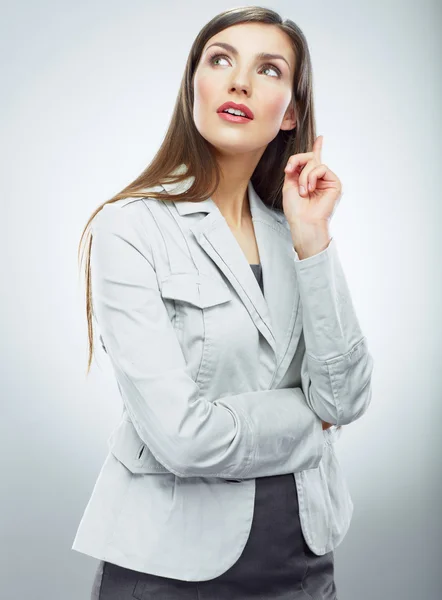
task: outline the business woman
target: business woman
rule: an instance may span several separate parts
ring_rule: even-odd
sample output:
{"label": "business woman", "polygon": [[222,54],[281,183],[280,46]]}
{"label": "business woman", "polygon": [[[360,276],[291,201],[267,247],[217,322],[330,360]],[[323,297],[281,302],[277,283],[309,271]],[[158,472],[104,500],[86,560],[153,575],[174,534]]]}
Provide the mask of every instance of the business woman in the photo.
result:
{"label": "business woman", "polygon": [[345,537],[354,507],[333,447],[344,426],[363,416],[370,403],[373,362],[357,318],[329,224],[342,193],[339,179],[321,160],[323,136],[315,136],[310,53],[304,35],[294,23],[263,7],[243,7],[223,12],[202,28],[191,49],[174,112],[165,140],[152,162],[134,182],[95,211],[85,228],[91,227],[85,267],[90,348],[88,370],[93,356],[93,316],[122,396],[122,417],[108,440],[109,449],[71,548],[100,560],[90,596],[96,600],[152,599],[218,600],[222,599],[337,600],[333,551]]}

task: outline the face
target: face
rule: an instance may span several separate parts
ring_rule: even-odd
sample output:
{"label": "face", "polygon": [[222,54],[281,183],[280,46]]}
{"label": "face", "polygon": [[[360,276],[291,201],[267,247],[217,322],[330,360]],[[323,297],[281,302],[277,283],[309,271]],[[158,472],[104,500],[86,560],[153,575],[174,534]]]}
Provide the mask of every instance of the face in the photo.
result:
{"label": "face", "polygon": [[[296,124],[295,115],[291,108],[292,90],[295,57],[289,37],[276,26],[258,23],[242,23],[225,29],[208,40],[204,47],[194,78],[194,104],[193,113],[195,124],[201,135],[216,148],[219,153],[226,155],[234,155],[257,152],[261,155],[270,141],[276,137],[280,129],[292,129]],[[252,112],[254,118],[239,122],[230,121],[222,117],[217,111],[220,106],[229,101],[247,106]],[[284,58],[259,58],[259,53],[279,54]],[[227,48],[215,43],[227,44],[231,46]]]}

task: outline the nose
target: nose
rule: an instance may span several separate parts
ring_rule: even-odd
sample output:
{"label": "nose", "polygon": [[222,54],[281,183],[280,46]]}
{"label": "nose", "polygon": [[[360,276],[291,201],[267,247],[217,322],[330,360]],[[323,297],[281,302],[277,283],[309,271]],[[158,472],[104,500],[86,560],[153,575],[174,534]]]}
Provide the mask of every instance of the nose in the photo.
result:
{"label": "nose", "polygon": [[250,87],[248,84],[244,83],[233,82],[230,87],[230,92],[234,91],[245,92],[246,96],[250,96]]}

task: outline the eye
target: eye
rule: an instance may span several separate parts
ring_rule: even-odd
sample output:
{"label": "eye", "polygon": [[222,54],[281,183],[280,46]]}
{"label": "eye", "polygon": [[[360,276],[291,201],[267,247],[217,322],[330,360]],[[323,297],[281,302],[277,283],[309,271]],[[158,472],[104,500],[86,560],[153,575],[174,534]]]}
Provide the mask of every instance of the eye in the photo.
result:
{"label": "eye", "polygon": [[214,65],[216,60],[220,58],[226,58],[226,56],[221,54],[215,54],[211,56],[210,55],[209,60],[210,64]]}
{"label": "eye", "polygon": [[[279,68],[274,65],[269,63],[270,64],[264,64],[262,68],[262,70],[273,70],[277,73],[276,78],[280,78],[282,74]],[[215,61],[221,58],[228,59],[226,55],[218,53],[216,53],[209,57],[209,63],[216,66]]]}
{"label": "eye", "polygon": [[281,71],[275,66],[270,64],[267,64],[263,66],[266,69],[264,70],[270,69],[274,70],[277,74],[278,79],[281,75]]}

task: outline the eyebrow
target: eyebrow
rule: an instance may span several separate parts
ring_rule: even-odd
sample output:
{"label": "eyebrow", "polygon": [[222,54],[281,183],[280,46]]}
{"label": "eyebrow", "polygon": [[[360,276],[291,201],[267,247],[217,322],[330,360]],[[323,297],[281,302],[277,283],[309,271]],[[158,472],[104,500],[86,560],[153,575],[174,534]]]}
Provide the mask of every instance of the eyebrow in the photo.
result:
{"label": "eyebrow", "polygon": [[[257,54],[256,53],[256,58],[260,60],[282,59],[287,65],[290,70],[290,66],[286,58],[279,54],[275,54],[262,52]],[[206,48],[205,53],[211,46],[219,46],[229,51],[234,55],[237,56],[238,52],[236,48],[229,44],[224,42],[215,42]]]}

